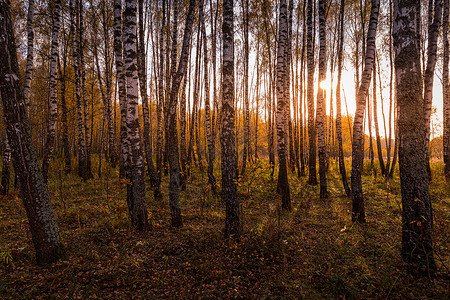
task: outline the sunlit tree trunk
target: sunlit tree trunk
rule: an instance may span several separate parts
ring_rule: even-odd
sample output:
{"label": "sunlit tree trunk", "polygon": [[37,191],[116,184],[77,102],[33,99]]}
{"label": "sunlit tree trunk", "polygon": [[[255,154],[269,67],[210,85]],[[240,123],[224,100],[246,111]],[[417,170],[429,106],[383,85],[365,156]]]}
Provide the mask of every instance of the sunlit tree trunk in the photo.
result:
{"label": "sunlit tree trunk", "polygon": [[291,207],[290,191],[287,172],[287,142],[288,144],[286,128],[287,130],[287,121],[286,106],[289,105],[288,97],[289,93],[285,90],[288,86],[286,83],[287,76],[286,71],[288,71],[286,58],[288,31],[287,8],[286,0],[280,0],[279,21],[278,43],[277,56],[277,106],[276,115],[277,137],[277,148],[279,165],[278,184],[279,189],[282,199],[282,207],[285,209],[290,209]]}
{"label": "sunlit tree trunk", "polygon": [[0,38],[2,45],[0,52],[0,93],[3,106],[3,111],[7,134],[10,145],[13,150],[12,155],[13,164],[19,181],[21,197],[23,201],[27,215],[32,238],[36,254],[36,260],[38,264],[45,264],[54,262],[64,255],[64,249],[60,239],[59,231],[45,182],[38,164],[37,156],[33,144],[21,79],[18,62],[9,1],[0,1]]}
{"label": "sunlit tree trunk", "polygon": [[368,90],[370,85],[371,77],[373,70],[375,51],[375,41],[378,19],[380,0],[373,0],[372,5],[366,43],[365,62],[360,86],[358,90],[357,104],[353,126],[352,157],[351,188],[352,192],[352,221],[360,223],[365,223],[365,218],[364,203],[361,177],[363,168],[364,152],[363,144],[364,142],[364,134],[363,129],[364,115]]}
{"label": "sunlit tree trunk", "polygon": [[320,190],[320,198],[327,198],[328,196],[326,175],[327,171],[326,163],[327,159],[326,142],[326,115],[325,92],[320,86],[320,83],[326,79],[326,72],[327,68],[326,63],[327,58],[326,55],[326,7],[325,0],[319,0],[319,41],[320,45],[319,52],[319,69],[317,101],[317,120],[318,144],[319,166]]}
{"label": "sunlit tree trunk", "polygon": [[400,177],[402,200],[402,257],[404,261],[413,265],[425,274],[433,272],[436,268],[433,254],[432,235],[432,210],[428,186],[425,151],[427,151],[423,142],[426,134],[422,90],[422,83],[420,63],[420,46],[417,40],[417,16],[420,12],[420,2],[407,2],[394,0],[394,26],[393,31],[395,55],[395,61],[397,92],[398,118],[399,155]]}
{"label": "sunlit tree trunk", "polygon": [[222,96],[222,119],[221,142],[221,147],[222,189],[222,198],[226,205],[225,230],[225,238],[230,238],[240,239],[239,206],[237,191],[237,163],[235,147],[235,124],[234,95],[234,25],[233,0],[223,0],[223,21],[222,28],[223,50],[222,55],[223,59]]}
{"label": "sunlit tree trunk", "polygon": [[447,182],[450,182],[450,110],[449,77],[449,47],[448,34],[449,12],[449,0],[444,0],[443,19],[443,33],[442,31],[443,39],[443,109],[444,107],[443,122],[444,124],[443,133],[444,171]]}
{"label": "sunlit tree trunk", "polygon": [[126,164],[125,170],[126,178],[131,181],[127,185],[127,201],[132,224],[136,230],[147,230],[149,226],[148,221],[145,200],[144,160],[141,147],[138,102],[138,83],[136,41],[136,24],[137,0],[125,0],[123,37],[124,39],[124,58],[126,74],[126,87],[127,91],[126,102],[126,135],[129,148],[125,157]]}
{"label": "sunlit tree trunk", "polygon": [[307,82],[307,92],[308,114],[308,126],[309,148],[309,154],[308,158],[309,164],[309,176],[308,183],[312,185],[317,185],[316,164],[316,132],[314,116],[314,55],[313,32],[313,0],[308,0],[307,13]]}
{"label": "sunlit tree trunk", "polygon": [[60,25],[61,4],[61,0],[56,0],[54,4],[51,47],[50,64],[50,114],[48,122],[47,137],[42,166],[42,174],[45,182],[47,182],[47,178],[50,160],[53,151],[55,140],[55,133],[57,113],[57,93],[56,84],[57,68],[58,46],[58,36]]}
{"label": "sunlit tree trunk", "polygon": [[[172,221],[172,226],[181,228],[182,224],[181,211],[179,203],[180,170],[179,163],[178,143],[177,120],[177,115],[178,95],[182,79],[186,76],[189,53],[189,45],[191,38],[195,7],[195,0],[190,0],[189,5],[184,33],[182,49],[178,69],[173,78],[169,102],[168,121],[168,156],[170,169],[169,198]],[[175,65],[176,61],[173,62]]]}
{"label": "sunlit tree trunk", "polygon": [[386,176],[387,175],[382,153],[381,138],[380,140],[378,121],[377,108],[377,104],[376,85],[377,87],[376,78],[376,63],[374,63],[373,72],[373,111],[375,130],[377,147],[378,157],[379,162],[382,176]]}
{"label": "sunlit tree trunk", "polygon": [[345,192],[348,197],[351,193],[350,189],[348,185],[347,176],[343,151],[342,127],[341,108],[341,80],[343,60],[344,31],[344,16],[345,0],[341,0],[340,5],[339,35],[338,56],[338,70],[336,92],[336,133],[338,141],[338,146],[339,168]]}
{"label": "sunlit tree trunk", "polygon": [[160,190],[160,182],[153,164],[151,143],[150,138],[150,119],[148,102],[147,91],[147,81],[145,39],[143,9],[144,4],[143,0],[138,0],[139,8],[139,41],[138,66],[139,84],[142,104],[143,120],[143,135],[144,149],[147,167],[147,171],[149,175],[155,198],[161,198],[162,196]]}
{"label": "sunlit tree trunk", "polygon": [[428,38],[427,61],[424,76],[424,111],[426,131],[425,144],[426,145],[427,169],[428,178],[431,182],[431,173],[429,153],[430,131],[430,122],[433,93],[433,85],[435,73],[435,67],[437,59],[437,43],[442,17],[442,0],[429,0],[428,15],[429,24],[428,25]]}

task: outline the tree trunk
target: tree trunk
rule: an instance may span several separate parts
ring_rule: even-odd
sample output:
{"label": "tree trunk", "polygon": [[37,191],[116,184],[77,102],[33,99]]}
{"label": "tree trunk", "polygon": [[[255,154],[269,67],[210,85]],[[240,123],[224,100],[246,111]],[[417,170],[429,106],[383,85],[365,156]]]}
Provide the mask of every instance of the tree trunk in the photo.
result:
{"label": "tree trunk", "polygon": [[250,149],[249,151],[250,143],[250,118],[249,95],[249,31],[249,5],[248,0],[242,0],[243,13],[244,17],[243,23],[244,39],[244,73],[243,77],[244,91],[244,110],[243,108],[244,116],[244,131],[243,129],[244,137],[244,144],[242,162],[242,167],[241,174],[244,174],[246,168],[246,164],[249,157]]}
{"label": "tree trunk", "polygon": [[60,26],[61,2],[60,0],[56,0],[54,4],[51,49],[50,64],[50,114],[48,122],[47,137],[42,166],[42,174],[45,182],[47,182],[47,178],[50,160],[53,151],[55,139],[55,135],[57,112],[57,97],[56,82],[57,70],[58,44],[58,34]]}
{"label": "tree trunk", "polygon": [[163,163],[162,158],[163,136],[163,117],[164,95],[164,36],[166,13],[166,0],[162,0],[162,10],[163,8],[161,26],[159,42],[160,49],[159,50],[159,63],[158,86],[158,93],[157,116],[157,143],[156,147],[157,151],[156,156],[156,167],[158,175],[159,180],[161,180]]}
{"label": "tree trunk", "polygon": [[278,38],[277,61],[277,106],[276,115],[277,137],[277,147],[279,167],[278,181],[278,185],[282,200],[282,207],[285,209],[291,209],[290,189],[289,186],[287,170],[287,141],[287,123],[286,106],[289,105],[287,86],[286,82],[287,76],[287,47],[288,31],[287,8],[286,0],[281,0],[280,3],[279,26]]}
{"label": "tree trunk", "polygon": [[89,113],[87,97],[86,82],[86,74],[84,58],[83,35],[84,35],[83,30],[83,4],[81,0],[79,0],[78,6],[79,10],[78,35],[79,40],[78,49],[78,56],[80,64],[79,67],[80,67],[81,83],[83,99],[84,124],[85,138],[85,154],[86,156],[85,179],[93,178],[91,167],[91,142],[89,121]]}
{"label": "tree trunk", "polygon": [[204,56],[203,54],[204,64],[205,100],[205,113],[206,133],[206,137],[208,149],[208,184],[210,185],[211,189],[214,194],[216,193],[216,180],[213,173],[214,161],[215,154],[214,151],[214,146],[212,138],[211,123],[210,98],[209,94],[210,90],[208,72],[207,38],[206,37],[205,21],[203,9],[203,0],[199,0],[199,16],[202,36],[204,41],[203,46]]}
{"label": "tree trunk", "polygon": [[431,232],[432,228],[432,210],[428,186],[425,154],[427,150],[424,143],[426,132],[426,124],[423,112],[424,106],[422,95],[422,83],[420,63],[420,47],[417,42],[417,16],[420,12],[420,2],[405,2],[394,0],[394,25],[393,29],[397,91],[398,117],[399,155],[400,177],[402,200],[402,257],[404,261],[413,265],[415,269],[428,275],[436,269],[434,258]]}
{"label": "tree trunk", "polygon": [[2,160],[2,171],[1,186],[2,192],[1,190],[1,195],[5,195],[7,194],[9,190],[11,171],[11,149],[8,140],[7,133],[5,133],[4,146],[4,150]]}
{"label": "tree trunk", "polygon": [[125,2],[123,35],[124,39],[124,55],[125,61],[127,97],[126,106],[126,132],[129,148],[127,152],[125,168],[126,178],[131,181],[127,184],[127,201],[132,223],[135,228],[140,231],[147,230],[149,226],[145,201],[144,159],[142,153],[139,131],[140,132],[138,101],[138,86],[136,40],[136,24],[137,0],[126,0]]}
{"label": "tree trunk", "polygon": [[[33,70],[33,56],[34,34],[33,28],[34,16],[34,0],[28,0],[27,24],[27,59],[25,75],[24,86],[24,96],[26,105],[28,109],[30,103],[29,96],[29,92],[31,85],[31,77]],[[56,9],[56,2],[55,7]]]}
{"label": "tree trunk", "polygon": [[[191,38],[195,7],[195,0],[190,0],[189,5],[184,33],[182,49],[178,69],[173,78],[172,83],[172,89],[170,95],[168,111],[168,147],[168,156],[170,168],[169,197],[170,207],[173,227],[182,227],[182,220],[179,202],[180,170],[179,162],[178,143],[177,120],[177,115],[178,95],[182,79],[186,76],[189,53],[189,45]],[[174,65],[177,61],[173,61]]]}
{"label": "tree trunk", "polygon": [[154,196],[157,199],[163,198],[160,191],[160,182],[153,164],[151,143],[150,138],[150,119],[148,102],[147,91],[146,57],[145,44],[144,42],[145,36],[143,20],[143,7],[144,5],[143,0],[139,0],[139,45],[138,64],[139,84],[142,104],[143,118],[143,134],[144,148],[147,167],[147,171],[149,175],[151,184],[153,186]]}
{"label": "tree trunk", "polygon": [[320,87],[320,83],[326,79],[326,72],[327,68],[326,63],[326,6],[325,0],[319,0],[319,41],[320,45],[319,52],[319,73],[318,84],[319,82],[317,97],[317,119],[318,145],[319,167],[320,189],[320,198],[326,198],[328,197],[326,173],[327,173],[326,166],[327,162],[326,135],[326,112],[325,91]]}
{"label": "tree trunk", "polygon": [[71,29],[73,57],[73,63],[75,82],[75,92],[77,112],[78,145],[77,147],[78,157],[78,174],[83,180],[87,180],[86,164],[85,141],[85,135],[83,125],[83,116],[81,98],[80,68],[79,56],[78,51],[78,43],[77,32],[75,29],[77,26],[78,17],[75,16],[75,13],[78,9],[78,1],[76,1],[75,8],[73,6],[73,0],[70,0]]}
{"label": "tree trunk", "polygon": [[352,221],[360,223],[365,223],[365,217],[364,204],[361,175],[362,176],[364,153],[364,149],[363,145],[364,141],[363,122],[367,95],[371,79],[372,71],[374,63],[375,47],[375,41],[378,19],[380,0],[373,0],[372,3],[369,25],[367,36],[367,45],[365,55],[365,63],[361,80],[361,84],[358,90],[357,105],[353,126],[352,157],[351,188],[352,192]]}
{"label": "tree trunk", "polygon": [[340,94],[341,90],[341,82],[343,54],[344,34],[344,16],[345,0],[341,0],[340,15],[339,43],[338,50],[338,72],[336,92],[336,133],[338,141],[338,146],[339,168],[345,192],[347,196],[350,196],[351,192],[348,185],[347,176],[344,157],[343,152],[342,127],[341,108],[341,98]]}
{"label": "tree trunk", "polygon": [[[442,16],[442,0],[434,0],[429,0],[428,15],[429,24],[428,25],[428,37],[427,62],[424,77],[424,110],[426,135],[425,138],[427,173],[429,181],[431,181],[432,177],[430,165],[429,151],[430,133],[430,122],[432,105],[433,91],[433,85],[436,61],[437,61],[437,43]],[[433,15],[433,1],[434,1],[434,18]]]}
{"label": "tree trunk", "polygon": [[313,0],[308,0],[307,15],[307,77],[307,91],[308,113],[308,126],[309,148],[309,175],[308,184],[313,185],[317,185],[316,164],[316,132],[314,116],[314,54],[313,31],[314,24],[313,23]]}
{"label": "tree trunk", "polygon": [[225,232],[225,238],[231,237],[236,239],[240,239],[239,204],[237,190],[237,163],[235,147],[235,124],[234,95],[234,26],[233,21],[234,17],[233,8],[233,0],[223,0],[223,22],[222,26],[223,50],[222,56],[223,58],[222,99],[222,125],[221,138],[222,198],[226,205]]}
{"label": "tree trunk", "polygon": [[61,107],[62,115],[61,113],[62,136],[62,143],[64,158],[64,170],[66,174],[70,173],[71,169],[71,154],[69,142],[69,135],[68,112],[66,100],[66,65],[67,61],[66,54],[66,48],[64,48],[63,58],[63,62],[64,72],[61,68],[60,62],[58,59],[58,68],[61,86]]}
{"label": "tree trunk", "polygon": [[0,51],[0,91],[3,107],[4,118],[9,142],[12,150],[12,158],[15,170],[19,180],[21,196],[25,207],[30,227],[31,234],[36,253],[36,260],[38,264],[47,264],[55,261],[64,255],[64,249],[60,239],[59,231],[49,196],[38,162],[36,153],[32,142],[31,131],[28,119],[17,57],[17,50],[14,40],[13,28],[9,1],[0,1],[0,38],[3,42]]}
{"label": "tree trunk", "polygon": [[444,49],[443,58],[443,106],[444,110],[443,119],[444,126],[443,135],[443,141],[444,171],[445,177],[447,182],[450,182],[450,110],[449,77],[449,48],[448,33],[449,11],[449,0],[444,0],[443,27],[443,51]]}
{"label": "tree trunk", "polygon": [[376,63],[374,63],[373,74],[373,113],[375,129],[377,147],[378,157],[379,162],[382,176],[386,177],[387,176],[382,151],[381,141],[379,133],[379,131],[377,109],[376,82]]}

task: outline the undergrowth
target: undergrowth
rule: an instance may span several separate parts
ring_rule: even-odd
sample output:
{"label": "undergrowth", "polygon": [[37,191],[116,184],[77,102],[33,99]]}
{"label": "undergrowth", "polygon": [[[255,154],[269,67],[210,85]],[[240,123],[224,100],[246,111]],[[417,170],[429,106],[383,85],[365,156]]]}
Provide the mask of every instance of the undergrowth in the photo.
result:
{"label": "undergrowth", "polygon": [[[162,188],[165,194],[163,200],[155,200],[148,183],[147,201],[151,230],[144,233],[136,232],[131,228],[127,210],[125,182],[118,180],[118,169],[103,168],[102,175],[84,183],[74,174],[50,173],[49,188],[62,239],[68,254],[67,259],[43,268],[34,265],[34,254],[25,211],[16,192],[11,192],[0,200],[0,298],[164,298],[296,298],[315,299],[326,298],[349,299],[379,298],[410,299],[449,299],[450,233],[450,186],[444,182],[440,164],[435,162],[432,166],[435,175],[430,186],[434,212],[434,241],[438,272],[434,278],[417,278],[409,275],[400,257],[401,227],[401,197],[398,176],[387,182],[380,176],[375,177],[366,169],[363,178],[368,224],[356,225],[351,222],[351,198],[345,196],[336,162],[331,161],[328,172],[330,199],[319,199],[319,187],[306,184],[307,177],[298,178],[294,173],[289,175],[293,209],[289,212],[281,210],[279,197],[276,193],[276,177],[272,180],[268,163],[260,160],[247,166],[247,172],[238,180],[242,230],[242,237],[239,242],[223,239],[225,205],[218,195],[211,194],[206,175],[193,168],[186,190],[180,196],[184,227],[180,229],[171,228],[168,201],[168,177],[164,177]],[[216,164],[216,177],[220,186],[220,173]]]}

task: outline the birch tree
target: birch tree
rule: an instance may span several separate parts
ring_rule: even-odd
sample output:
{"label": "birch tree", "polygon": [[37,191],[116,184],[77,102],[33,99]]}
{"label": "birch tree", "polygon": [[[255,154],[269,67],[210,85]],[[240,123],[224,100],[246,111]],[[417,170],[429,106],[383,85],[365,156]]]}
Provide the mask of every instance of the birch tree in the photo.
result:
{"label": "birch tree", "polygon": [[57,68],[58,46],[59,46],[58,39],[59,30],[60,24],[61,4],[61,0],[56,0],[54,3],[53,17],[52,34],[51,48],[50,63],[50,114],[48,124],[47,136],[42,167],[43,180],[47,182],[47,178],[49,166],[50,159],[53,151],[55,139],[55,133],[58,103],[57,102],[57,95],[56,84]]}
{"label": "birch tree", "polygon": [[205,97],[205,113],[206,137],[208,152],[208,166],[207,170],[208,178],[208,183],[211,188],[211,190],[215,195],[216,191],[216,180],[213,173],[215,151],[212,136],[213,135],[212,128],[211,115],[210,96],[210,92],[208,64],[208,58],[206,30],[205,24],[204,9],[203,11],[204,4],[204,0],[199,0],[199,15],[202,37],[204,42],[203,43],[204,75]]}
{"label": "birch tree", "polygon": [[136,24],[137,0],[125,0],[123,36],[124,38],[124,52],[126,76],[126,89],[127,93],[126,97],[126,135],[129,148],[124,158],[126,163],[125,168],[126,178],[130,180],[127,186],[127,203],[133,226],[140,231],[147,230],[149,226],[145,201],[145,197],[144,162],[139,132],[140,132],[138,101],[138,87],[136,33]]}
{"label": "birch tree", "polygon": [[319,167],[320,191],[320,198],[327,198],[328,196],[326,175],[327,171],[326,163],[327,158],[326,143],[326,114],[325,93],[324,89],[320,86],[322,82],[326,80],[326,72],[327,68],[326,63],[326,11],[326,0],[319,0],[319,68],[317,100],[317,119],[318,145]]}
{"label": "birch tree", "polygon": [[231,237],[239,240],[240,234],[239,209],[239,202],[237,192],[237,163],[235,147],[235,115],[234,104],[235,100],[234,91],[234,23],[233,0],[223,0],[222,48],[223,71],[222,80],[222,120],[221,143],[221,148],[222,188],[222,198],[226,205],[225,230],[225,238]]}
{"label": "birch tree", "polygon": [[286,0],[281,0],[280,3],[278,40],[277,59],[277,86],[276,84],[277,98],[276,123],[277,129],[277,149],[279,166],[278,183],[279,190],[282,198],[282,207],[285,209],[291,209],[290,196],[290,191],[287,172],[287,131],[286,133],[287,125],[286,105],[289,105],[288,97],[289,92],[285,89],[289,87],[285,83],[287,75],[286,58],[288,31],[287,8]]}
{"label": "birch tree", "polygon": [[15,170],[19,180],[21,196],[27,215],[31,234],[36,254],[36,263],[41,264],[52,263],[64,255],[64,248],[61,242],[58,227],[44,179],[40,170],[36,153],[33,145],[23,89],[20,74],[17,56],[17,50],[14,37],[10,5],[8,0],[0,0],[0,7],[0,53],[0,91],[7,134],[12,150],[12,158]]}
{"label": "birch tree", "polygon": [[196,0],[190,0],[184,32],[183,42],[179,65],[177,71],[173,77],[171,93],[170,94],[168,112],[168,152],[169,150],[168,156],[170,169],[169,192],[169,200],[172,222],[172,227],[182,227],[182,222],[181,211],[179,203],[180,171],[178,145],[177,118],[178,95],[182,79],[186,76],[189,53],[189,43],[191,39],[192,29],[194,18],[195,6]]}
{"label": "birch tree", "polygon": [[143,0],[138,0],[139,8],[139,45],[138,64],[139,84],[142,103],[143,121],[143,135],[144,149],[147,169],[154,192],[154,198],[162,198],[160,190],[160,183],[153,163],[151,142],[150,139],[150,119],[147,92],[146,56],[145,45],[144,18],[144,4]]}
{"label": "birch tree", "polygon": [[77,147],[78,157],[78,174],[83,180],[87,180],[86,160],[85,145],[85,135],[83,123],[83,115],[81,97],[80,69],[79,65],[78,42],[77,33],[75,29],[78,18],[77,19],[75,15],[75,11],[77,11],[78,1],[76,0],[75,7],[73,5],[73,0],[70,0],[70,9],[71,21],[70,30],[72,38],[72,53],[73,63],[75,82],[75,93],[77,113],[77,137],[78,143]]}
{"label": "birch tree", "polygon": [[351,192],[348,184],[344,158],[343,151],[342,127],[341,106],[341,86],[342,66],[343,56],[344,34],[344,18],[345,0],[341,0],[340,6],[339,25],[339,34],[338,57],[338,73],[337,77],[336,98],[336,133],[338,141],[338,150],[339,168],[345,192],[348,197]]}
{"label": "birch tree", "polygon": [[428,15],[429,24],[428,25],[428,40],[427,59],[424,77],[424,108],[426,132],[425,142],[427,162],[427,170],[428,178],[431,182],[431,171],[428,152],[430,139],[430,126],[433,91],[433,85],[435,73],[435,67],[437,60],[437,43],[442,17],[442,0],[429,0]]}
{"label": "birch tree", "polygon": [[352,202],[352,221],[360,223],[366,223],[365,218],[364,203],[361,177],[363,168],[364,152],[363,146],[364,138],[363,126],[364,120],[364,114],[366,107],[366,100],[373,71],[375,52],[375,41],[378,19],[380,0],[372,0],[372,4],[368,29],[367,36],[364,67],[361,79],[361,84],[358,89],[357,96],[356,110],[354,120],[353,128],[352,151],[352,165],[351,180]]}
{"label": "birch tree", "polygon": [[308,125],[309,147],[309,176],[308,183],[312,185],[317,185],[316,164],[316,132],[314,116],[314,86],[313,88],[314,80],[314,60],[313,23],[313,0],[308,0],[307,9],[307,92],[308,114]]}
{"label": "birch tree", "polygon": [[443,17],[443,29],[442,33],[443,37],[443,106],[444,110],[443,119],[444,123],[443,138],[444,166],[444,171],[447,182],[450,182],[450,113],[449,74],[449,44],[448,35],[449,13],[449,0],[444,0]]}
{"label": "birch tree", "polygon": [[426,121],[423,113],[424,107],[420,61],[420,45],[417,39],[417,31],[419,27],[420,1],[409,2],[394,0],[394,25],[393,32],[395,55],[395,63],[397,91],[398,117],[399,153],[400,178],[402,201],[402,257],[404,261],[413,265],[425,274],[432,272],[436,269],[434,258],[431,232],[432,228],[432,210],[428,185],[425,154],[427,150],[423,142],[426,134]]}

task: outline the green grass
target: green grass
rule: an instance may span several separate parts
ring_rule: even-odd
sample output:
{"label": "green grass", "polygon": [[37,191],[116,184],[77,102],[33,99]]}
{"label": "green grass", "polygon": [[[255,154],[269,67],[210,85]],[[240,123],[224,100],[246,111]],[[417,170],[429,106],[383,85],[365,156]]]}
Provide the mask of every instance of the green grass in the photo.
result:
{"label": "green grass", "polygon": [[[249,298],[362,299],[373,298],[414,299],[449,299],[450,283],[448,269],[450,265],[450,186],[444,182],[439,162],[432,166],[435,174],[430,189],[434,212],[434,240],[439,271],[435,278],[417,278],[409,275],[400,257],[401,227],[401,198],[398,177],[387,184],[380,175],[375,179],[366,172],[363,179],[366,201],[367,225],[353,225],[350,217],[351,199],[345,196],[336,164],[332,162],[328,171],[330,199],[319,199],[318,186],[306,185],[306,179],[290,173],[290,182],[293,208],[290,213],[280,210],[280,198],[275,192],[276,180],[272,181],[267,163],[249,165],[247,174],[239,180],[239,196],[241,207],[242,239],[238,242],[223,240],[225,206],[220,198],[209,193],[206,175],[194,170],[188,182],[187,189],[180,197],[184,226],[180,229],[171,228],[168,201],[168,177],[163,178],[164,199],[160,201],[154,200],[148,184],[147,203],[152,229],[144,234],[131,229],[127,210],[125,185],[118,180],[118,170],[104,170],[102,176],[84,183],[73,173],[59,177],[57,171],[51,173],[49,187],[62,238],[67,250],[67,259],[44,268],[36,266],[25,212],[17,193],[12,192],[7,196],[0,199],[0,257],[11,257],[0,264],[0,298],[133,298]],[[220,186],[220,171],[216,175]]]}

